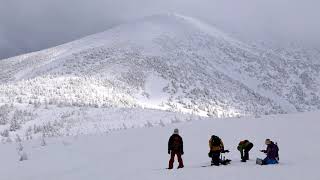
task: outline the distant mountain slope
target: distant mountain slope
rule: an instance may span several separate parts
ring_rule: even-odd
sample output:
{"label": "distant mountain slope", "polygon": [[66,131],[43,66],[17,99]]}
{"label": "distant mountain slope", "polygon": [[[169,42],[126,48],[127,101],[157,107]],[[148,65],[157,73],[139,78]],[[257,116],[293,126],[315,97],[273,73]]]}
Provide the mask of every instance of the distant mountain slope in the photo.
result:
{"label": "distant mountain slope", "polygon": [[25,103],[34,104],[43,103],[72,106],[117,107],[141,107],[186,112],[199,115],[219,117],[259,114],[270,114],[312,110],[320,108],[320,90],[319,85],[320,65],[310,61],[301,61],[271,50],[267,50],[248,45],[232,38],[213,27],[192,18],[174,14],[152,16],[113,28],[113,29],[53,48],[0,61],[0,103]]}

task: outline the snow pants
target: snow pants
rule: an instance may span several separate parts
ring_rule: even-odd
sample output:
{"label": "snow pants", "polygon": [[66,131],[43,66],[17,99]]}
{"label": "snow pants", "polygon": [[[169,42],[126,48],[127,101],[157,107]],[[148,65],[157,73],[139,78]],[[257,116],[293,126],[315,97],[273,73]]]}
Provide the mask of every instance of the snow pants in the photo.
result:
{"label": "snow pants", "polygon": [[253,148],[253,144],[251,143],[244,149],[244,153],[243,157],[240,158],[243,160],[249,160],[249,151]]}
{"label": "snow pants", "polygon": [[278,164],[278,161],[275,159],[265,158],[263,161],[263,165],[276,164]]}
{"label": "snow pants", "polygon": [[211,160],[211,165],[219,166],[220,164],[220,157],[221,151],[211,151],[210,154],[211,152],[212,162]]}
{"label": "snow pants", "polygon": [[173,167],[175,156],[177,156],[179,164],[178,168],[182,168],[184,167],[181,153],[179,152],[171,151],[171,157],[169,161],[169,169],[172,169]]}

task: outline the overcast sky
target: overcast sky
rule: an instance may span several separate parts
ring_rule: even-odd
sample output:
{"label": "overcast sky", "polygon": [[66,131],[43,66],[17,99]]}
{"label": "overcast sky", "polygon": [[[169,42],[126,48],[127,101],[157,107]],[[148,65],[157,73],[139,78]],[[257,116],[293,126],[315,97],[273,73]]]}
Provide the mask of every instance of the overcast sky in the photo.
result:
{"label": "overcast sky", "polygon": [[142,17],[161,13],[174,12],[198,18],[215,26],[242,39],[259,41],[266,40],[276,40],[282,42],[287,42],[293,40],[298,40],[308,42],[320,42],[320,37],[318,32],[320,32],[320,0],[0,0],[0,59],[7,57],[43,49],[77,39],[87,35],[103,31],[116,25],[128,21]]}

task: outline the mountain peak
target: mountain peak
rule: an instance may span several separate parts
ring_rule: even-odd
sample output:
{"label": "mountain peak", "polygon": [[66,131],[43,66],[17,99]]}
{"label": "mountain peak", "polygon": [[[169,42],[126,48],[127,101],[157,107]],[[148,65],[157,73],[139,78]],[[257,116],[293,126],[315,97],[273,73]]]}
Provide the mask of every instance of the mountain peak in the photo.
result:
{"label": "mountain peak", "polygon": [[118,26],[104,32],[90,36],[59,46],[38,52],[5,60],[0,62],[0,100],[8,102],[12,101],[21,103],[38,102],[51,102],[55,104],[76,104],[84,106],[110,107],[108,106],[140,107],[183,112],[205,116],[224,117],[258,114],[270,114],[317,109],[320,102],[319,83],[318,79],[320,68],[307,61],[294,61],[274,52],[255,48],[234,39],[213,27],[196,19],[174,13],[151,16],[129,23]]}

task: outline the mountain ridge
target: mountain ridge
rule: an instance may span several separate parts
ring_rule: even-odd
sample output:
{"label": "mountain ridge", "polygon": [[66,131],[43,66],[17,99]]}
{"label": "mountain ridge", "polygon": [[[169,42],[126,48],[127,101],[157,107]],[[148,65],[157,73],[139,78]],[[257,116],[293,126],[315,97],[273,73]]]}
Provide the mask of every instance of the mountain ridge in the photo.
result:
{"label": "mountain ridge", "polygon": [[[44,103],[89,106],[106,107],[110,106],[131,107],[140,107],[182,112],[206,116],[223,117],[263,114],[284,113],[320,109],[319,80],[315,79],[319,75],[320,67],[311,62],[305,61],[301,62],[292,60],[282,54],[249,45],[230,37],[224,33],[209,25],[193,18],[175,14],[166,14],[148,17],[93,35],[62,45],[45,50],[0,61],[0,93],[0,103]],[[146,88],[158,91],[147,92]],[[156,82],[162,82],[161,87]]]}

